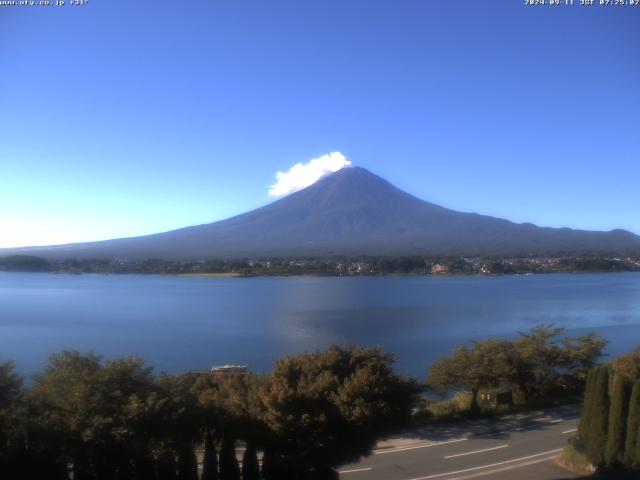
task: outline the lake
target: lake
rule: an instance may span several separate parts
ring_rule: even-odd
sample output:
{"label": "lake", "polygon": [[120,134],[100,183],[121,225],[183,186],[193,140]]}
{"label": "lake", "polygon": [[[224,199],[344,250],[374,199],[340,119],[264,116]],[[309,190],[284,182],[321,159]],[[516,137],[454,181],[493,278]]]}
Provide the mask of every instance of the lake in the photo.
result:
{"label": "lake", "polygon": [[472,277],[320,277],[201,278],[172,276],[98,275],[61,275],[0,272],[0,360],[12,359],[21,373],[28,374],[40,371],[49,353],[70,349],[100,353],[107,357],[136,354],[142,356],[158,371],[178,372],[229,363],[247,364],[256,372],[268,371],[276,357],[335,344],[379,345],[397,355],[399,371],[424,378],[427,366],[436,359],[450,353],[457,344],[488,337],[510,337],[539,323],[551,323],[565,327],[572,336],[594,330],[609,340],[608,354],[616,355],[640,345],[640,273]]}

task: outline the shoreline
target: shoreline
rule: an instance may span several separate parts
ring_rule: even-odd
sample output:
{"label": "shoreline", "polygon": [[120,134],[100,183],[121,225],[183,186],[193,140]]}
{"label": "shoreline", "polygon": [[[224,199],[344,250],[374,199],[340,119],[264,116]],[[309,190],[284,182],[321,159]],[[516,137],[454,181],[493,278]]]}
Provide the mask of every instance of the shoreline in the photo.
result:
{"label": "shoreline", "polygon": [[475,278],[479,277],[486,278],[541,276],[566,275],[578,276],[606,274],[617,274],[640,273],[638,270],[630,270],[612,271],[608,270],[590,271],[564,271],[513,273],[449,273],[445,274],[415,273],[395,273],[361,274],[356,275],[324,273],[275,273],[271,274],[259,273],[226,272],[218,273],[156,273],[122,272],[113,273],[109,272],[82,272],[60,271],[34,271],[0,270],[0,274],[5,273],[38,273],[42,274],[75,276],[88,275],[111,276],[129,275],[142,277],[151,276],[206,278],[216,279],[223,278],[254,278],[301,277],[326,278],[370,278],[389,277],[412,278],[418,277],[431,278]]}

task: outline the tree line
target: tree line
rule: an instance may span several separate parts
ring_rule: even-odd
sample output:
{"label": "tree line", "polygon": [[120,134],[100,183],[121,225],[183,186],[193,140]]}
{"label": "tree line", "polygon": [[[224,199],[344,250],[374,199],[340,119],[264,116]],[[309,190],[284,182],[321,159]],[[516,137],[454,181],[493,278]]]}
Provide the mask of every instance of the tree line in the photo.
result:
{"label": "tree line", "polygon": [[[393,357],[376,348],[334,347],[327,350],[287,357],[277,362],[270,373],[260,377],[250,374],[212,375],[208,373],[166,374],[156,375],[140,358],[121,358],[107,361],[95,355],[65,352],[51,356],[45,369],[27,389],[9,362],[0,365],[0,478],[75,480],[239,480],[336,479],[335,466],[356,460],[369,453],[380,436],[406,425],[418,388],[417,382],[393,372]],[[239,445],[243,447],[241,467],[236,457]]]}
{"label": "tree line", "polygon": [[[453,354],[435,363],[428,372],[426,384],[393,372],[394,357],[378,348],[338,347],[286,357],[276,362],[272,371],[264,375],[234,373],[225,375],[197,372],[157,375],[139,358],[129,357],[106,360],[96,355],[67,352],[52,355],[42,373],[26,385],[10,363],[0,364],[0,478],[75,480],[319,480],[338,478],[335,468],[369,454],[379,438],[410,425],[420,399],[434,391],[447,396],[460,391],[470,392],[469,413],[481,414],[479,396],[484,391],[501,389],[513,392],[513,402],[533,406],[544,400],[582,394],[586,378],[600,358],[606,342],[595,334],[568,338],[562,329],[542,324],[512,340],[482,340],[456,349]],[[241,463],[235,455],[242,453]]]}
{"label": "tree line", "polygon": [[428,385],[436,392],[445,395],[461,391],[469,392],[471,398],[469,408],[471,415],[478,415],[482,410],[478,397],[481,392],[509,391],[511,402],[527,405],[537,403],[547,403],[552,399],[564,398],[581,394],[589,371],[599,362],[607,342],[594,333],[576,337],[566,336],[563,328],[558,328],[551,325],[539,325],[511,340],[493,339],[472,342],[471,347],[461,346],[450,356],[435,362],[428,372]]}
{"label": "tree line", "polygon": [[591,464],[601,470],[617,470],[640,471],[640,347],[632,353],[622,356],[610,364],[600,366],[590,371],[586,384],[584,405],[578,428],[578,435],[574,442],[579,451],[583,451]]}

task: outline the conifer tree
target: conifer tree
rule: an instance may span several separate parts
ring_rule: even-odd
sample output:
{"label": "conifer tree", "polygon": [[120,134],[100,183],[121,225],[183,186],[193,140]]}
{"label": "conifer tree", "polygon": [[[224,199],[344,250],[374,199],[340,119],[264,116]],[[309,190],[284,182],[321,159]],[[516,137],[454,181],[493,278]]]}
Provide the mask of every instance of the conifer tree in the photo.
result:
{"label": "conifer tree", "polygon": [[256,450],[255,446],[251,443],[249,443],[243,455],[242,470],[242,480],[260,480],[260,473]]}
{"label": "conifer tree", "polygon": [[296,478],[294,473],[289,469],[287,468],[287,464],[283,457],[274,452],[274,451],[267,448],[263,452],[261,475],[262,480],[288,480],[292,478]]}
{"label": "conifer tree", "polygon": [[176,480],[177,478],[176,472],[177,470],[174,453],[168,448],[163,448],[160,452],[157,459],[157,476],[158,480]]}
{"label": "conifer tree", "polygon": [[150,454],[146,453],[138,452],[135,456],[133,460],[134,474],[133,478],[137,480],[156,480],[156,475],[154,467],[154,463],[152,459]]}
{"label": "conifer tree", "polygon": [[612,467],[618,466],[623,463],[625,449],[626,429],[629,405],[630,388],[630,384],[628,380],[625,376],[618,374],[614,378],[610,403],[609,420],[607,440],[607,445],[605,453],[605,462],[607,466]]}
{"label": "conifer tree", "polygon": [[636,434],[635,446],[632,460],[631,465],[631,469],[640,471],[640,432],[639,430]]}
{"label": "conifer tree", "polygon": [[599,368],[593,389],[593,403],[591,407],[591,413],[590,426],[588,430],[587,453],[587,457],[590,463],[596,466],[603,466],[605,460],[604,456],[607,442],[609,406],[609,396],[608,392],[609,382],[609,371],[608,367],[604,366]]}
{"label": "conifer tree", "polygon": [[220,458],[220,480],[241,480],[241,474],[238,462],[236,457],[235,444],[230,435],[226,434],[223,439]]}
{"label": "conifer tree", "polygon": [[580,437],[585,443],[588,442],[588,435],[590,426],[591,410],[593,402],[595,379],[597,375],[597,368],[594,368],[588,373],[585,385],[585,392],[582,413],[579,421],[578,430]]}
{"label": "conifer tree", "polygon": [[218,466],[217,455],[211,432],[207,432],[205,435],[204,450],[203,465],[202,480],[218,480]]}
{"label": "conifer tree", "polygon": [[197,460],[193,448],[189,445],[185,445],[179,450],[178,461],[178,480],[198,480],[197,465]]}
{"label": "conifer tree", "polygon": [[277,476],[277,461],[274,454],[270,449],[266,448],[263,452],[261,471],[262,478],[265,480],[276,480]]}
{"label": "conifer tree", "polygon": [[626,433],[625,448],[623,460],[624,466],[628,469],[634,468],[634,458],[639,436],[640,438],[640,379],[639,381],[634,382],[630,397]]}

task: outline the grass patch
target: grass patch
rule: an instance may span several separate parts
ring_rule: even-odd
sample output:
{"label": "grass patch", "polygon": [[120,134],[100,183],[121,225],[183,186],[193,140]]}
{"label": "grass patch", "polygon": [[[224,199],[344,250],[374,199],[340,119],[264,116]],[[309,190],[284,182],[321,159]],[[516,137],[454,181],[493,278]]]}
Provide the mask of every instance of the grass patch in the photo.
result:
{"label": "grass patch", "polygon": [[466,392],[461,392],[456,394],[450,399],[438,401],[424,399],[422,403],[413,415],[413,422],[414,426],[419,426],[427,424],[463,420],[469,418],[469,407],[471,399],[471,395]]}
{"label": "grass patch", "polygon": [[594,473],[596,469],[589,462],[584,451],[579,445],[570,443],[571,444],[566,445],[556,461],[559,466],[573,473],[584,475],[589,475]]}
{"label": "grass patch", "polygon": [[206,278],[234,278],[246,276],[236,272],[229,272],[227,273],[195,273],[179,274],[179,276],[189,277]]}

